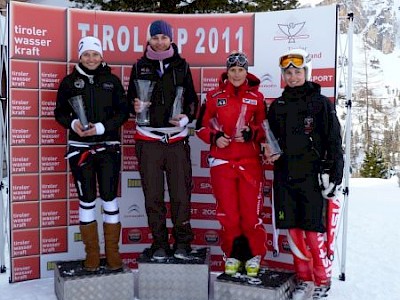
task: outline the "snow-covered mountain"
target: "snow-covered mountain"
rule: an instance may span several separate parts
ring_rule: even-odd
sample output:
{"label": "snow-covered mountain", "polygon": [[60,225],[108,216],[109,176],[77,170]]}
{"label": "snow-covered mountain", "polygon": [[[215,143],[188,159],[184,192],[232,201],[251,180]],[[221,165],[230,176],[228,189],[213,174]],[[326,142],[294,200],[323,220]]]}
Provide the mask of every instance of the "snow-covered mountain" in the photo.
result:
{"label": "snow-covered mountain", "polygon": [[[330,0],[325,0],[316,5],[324,5],[339,4],[341,19],[346,20],[349,12],[354,13],[353,23],[354,27],[353,33],[349,32],[348,21],[341,21],[339,43],[345,50],[351,38],[353,43],[352,78],[352,135],[351,164],[355,173],[359,170],[367,147],[375,143],[381,146],[384,156],[390,167],[400,170],[400,80],[398,80],[398,69],[400,65],[400,0],[355,0],[351,1],[341,0],[336,1]],[[347,87],[348,51],[343,53],[338,53],[339,71],[339,92],[344,95]],[[347,109],[344,100],[338,102],[338,113],[344,125]]]}

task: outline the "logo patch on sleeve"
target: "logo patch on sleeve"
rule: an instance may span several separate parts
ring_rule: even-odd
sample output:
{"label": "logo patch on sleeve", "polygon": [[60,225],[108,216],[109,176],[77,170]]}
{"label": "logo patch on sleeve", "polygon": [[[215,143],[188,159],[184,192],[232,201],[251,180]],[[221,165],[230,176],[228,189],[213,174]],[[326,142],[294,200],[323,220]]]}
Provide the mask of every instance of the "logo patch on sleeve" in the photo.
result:
{"label": "logo patch on sleeve", "polygon": [[227,104],[227,99],[225,98],[218,98],[217,101],[217,107],[224,106]]}
{"label": "logo patch on sleeve", "polygon": [[243,98],[242,101],[244,104],[255,105],[257,105],[257,100],[245,98]]}

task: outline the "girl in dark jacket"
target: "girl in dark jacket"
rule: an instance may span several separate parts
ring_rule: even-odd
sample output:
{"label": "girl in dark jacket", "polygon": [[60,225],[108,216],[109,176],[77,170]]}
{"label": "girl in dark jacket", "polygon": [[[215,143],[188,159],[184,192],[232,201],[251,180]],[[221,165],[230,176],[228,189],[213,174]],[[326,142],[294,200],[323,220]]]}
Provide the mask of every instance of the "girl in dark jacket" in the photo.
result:
{"label": "girl in dark jacket", "polygon": [[[117,198],[121,161],[120,144],[120,128],[129,116],[128,106],[124,89],[119,78],[111,73],[111,69],[103,60],[103,53],[100,40],[94,37],[89,36],[81,39],[78,46],[79,56],[79,64],[75,66],[74,70],[62,80],[57,95],[56,107],[54,112],[57,122],[69,131],[67,156],[74,179],[80,202],[79,211],[80,230],[86,253],[84,268],[89,271],[95,271],[99,269],[100,263],[99,242],[96,217],[96,200],[98,192],[102,201],[106,259],[108,269],[115,270],[122,268],[122,261],[119,254],[119,244],[121,226]],[[82,100],[84,109],[84,116],[74,109],[70,102],[78,97]]]}
{"label": "girl in dark jacket", "polygon": [[[188,63],[179,55],[177,47],[172,41],[172,30],[169,24],[162,20],[157,20],[150,25],[149,34],[149,41],[143,56],[133,65],[128,90],[128,98],[132,103],[133,113],[136,117],[136,133],[134,137],[136,142],[136,153],[138,160],[148,222],[153,239],[149,255],[156,260],[165,260],[169,254],[170,250],[166,220],[167,211],[164,199],[164,176],[166,176],[171,207],[171,218],[173,225],[172,234],[174,239],[173,252],[174,256],[179,259],[186,259],[190,251],[193,234],[190,223],[191,205],[192,173],[187,125],[194,119],[198,103],[198,98],[195,91],[191,73]],[[149,103],[145,104],[141,92],[140,82],[144,82],[153,87]],[[139,122],[139,116],[144,113],[144,109],[149,111],[149,118],[146,123]]]}
{"label": "girl in dark jacket", "polygon": [[[326,198],[333,198],[342,181],[343,171],[343,156],[342,152],[340,126],[335,109],[329,99],[321,94],[321,89],[319,85],[309,81],[311,77],[311,58],[304,50],[294,49],[280,57],[280,65],[286,86],[281,96],[272,103],[269,109],[267,117],[271,129],[278,141],[283,153],[272,157],[274,164],[274,204],[276,224],[277,228],[288,229],[288,241],[293,254],[294,265],[298,281],[297,286],[293,294],[293,299],[318,299],[326,297],[330,287],[331,272],[332,264],[327,255],[327,248],[323,238],[326,230]],[[319,182],[322,177],[327,177],[327,182]]]}

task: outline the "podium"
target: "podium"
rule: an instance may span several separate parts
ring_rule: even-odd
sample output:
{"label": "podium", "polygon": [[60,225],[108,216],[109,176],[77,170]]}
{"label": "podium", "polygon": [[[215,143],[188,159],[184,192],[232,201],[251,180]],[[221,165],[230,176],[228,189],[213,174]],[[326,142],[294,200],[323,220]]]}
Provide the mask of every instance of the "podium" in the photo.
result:
{"label": "podium", "polygon": [[191,252],[189,259],[185,260],[168,257],[165,261],[161,262],[156,261],[144,253],[138,260],[138,278],[139,300],[208,300],[209,288],[209,275],[210,253],[209,248],[201,248]]}
{"label": "podium", "polygon": [[58,300],[108,300],[112,299],[125,300],[130,300],[134,299],[134,279],[133,272],[128,268],[124,266],[121,271],[110,271],[105,268],[105,260],[102,260],[100,270],[96,272],[87,272],[82,268],[83,264],[83,260],[79,260],[73,261],[56,262],[54,278],[55,292]]}
{"label": "podium", "polygon": [[231,276],[224,273],[217,277],[214,283],[214,300],[282,300],[290,299],[290,297],[295,286],[294,273],[266,269],[261,268],[258,277],[251,277],[238,273],[235,275]]}

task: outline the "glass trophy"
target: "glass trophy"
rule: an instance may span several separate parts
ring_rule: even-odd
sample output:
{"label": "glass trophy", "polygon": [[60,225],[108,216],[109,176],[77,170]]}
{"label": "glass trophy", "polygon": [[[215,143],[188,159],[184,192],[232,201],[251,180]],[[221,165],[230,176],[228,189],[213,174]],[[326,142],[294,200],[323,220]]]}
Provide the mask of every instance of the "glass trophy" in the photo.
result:
{"label": "glass trophy", "polygon": [[177,86],[176,89],[176,94],[173,106],[171,112],[170,116],[170,120],[172,120],[178,115],[182,113],[183,107],[183,96],[184,88],[181,86]]}
{"label": "glass trophy", "polygon": [[264,120],[262,123],[262,126],[265,132],[266,139],[266,143],[268,148],[269,156],[271,157],[282,154],[282,151],[271,129],[270,128],[268,120]]}
{"label": "glass trophy", "polygon": [[89,123],[86,115],[85,106],[84,104],[82,95],[77,95],[73,97],[72,97],[68,100],[78,118],[83,127],[83,130],[85,130],[89,129]]}
{"label": "glass trophy", "polygon": [[141,104],[141,111],[136,113],[136,123],[139,125],[149,125],[150,123],[150,117],[149,104],[151,100],[153,90],[155,85],[155,81],[136,79],[134,81],[137,93],[137,95],[140,100]]}
{"label": "glass trophy", "polygon": [[223,130],[222,125],[220,125],[216,117],[209,119],[209,123],[212,129],[214,129],[214,130],[223,132]]}
{"label": "glass trophy", "polygon": [[247,105],[246,104],[242,104],[240,113],[236,123],[235,128],[233,133],[232,138],[239,137],[241,136],[241,132],[244,128],[245,124],[245,117],[247,109]]}

